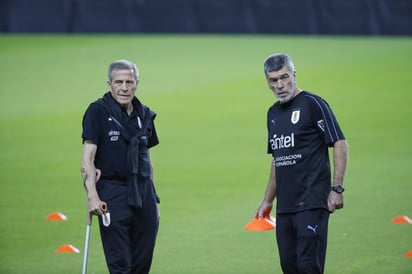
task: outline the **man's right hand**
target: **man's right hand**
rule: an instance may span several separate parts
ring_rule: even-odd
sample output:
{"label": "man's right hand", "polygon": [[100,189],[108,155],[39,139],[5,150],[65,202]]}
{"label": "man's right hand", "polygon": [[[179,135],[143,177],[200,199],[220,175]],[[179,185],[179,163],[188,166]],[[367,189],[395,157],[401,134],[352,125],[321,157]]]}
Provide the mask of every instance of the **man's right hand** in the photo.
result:
{"label": "man's right hand", "polygon": [[271,209],[272,211],[273,204],[265,201],[263,201],[260,205],[256,211],[255,218],[261,219],[264,218],[268,218],[270,215]]}
{"label": "man's right hand", "polygon": [[101,201],[99,197],[92,197],[94,198],[89,198],[87,203],[88,209],[89,214],[94,215],[100,215],[104,214],[107,210],[107,206],[105,202]]}

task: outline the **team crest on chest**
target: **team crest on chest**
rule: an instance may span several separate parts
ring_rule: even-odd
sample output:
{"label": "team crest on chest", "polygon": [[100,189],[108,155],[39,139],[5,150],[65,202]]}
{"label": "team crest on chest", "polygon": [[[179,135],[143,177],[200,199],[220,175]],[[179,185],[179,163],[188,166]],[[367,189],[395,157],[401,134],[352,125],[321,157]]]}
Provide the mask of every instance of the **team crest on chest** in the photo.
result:
{"label": "team crest on chest", "polygon": [[297,124],[300,119],[300,109],[296,109],[298,110],[294,110],[292,113],[291,117],[291,121],[293,124]]}

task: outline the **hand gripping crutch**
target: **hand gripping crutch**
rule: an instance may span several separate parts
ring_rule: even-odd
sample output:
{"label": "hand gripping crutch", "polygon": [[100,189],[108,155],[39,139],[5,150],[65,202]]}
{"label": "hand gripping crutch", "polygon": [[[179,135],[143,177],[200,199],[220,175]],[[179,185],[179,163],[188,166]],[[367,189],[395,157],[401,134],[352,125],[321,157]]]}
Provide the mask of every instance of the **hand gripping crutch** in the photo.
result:
{"label": "hand gripping crutch", "polygon": [[[84,248],[83,264],[82,269],[82,274],[86,274],[87,273],[87,269],[88,255],[89,250],[90,234],[92,222],[92,218],[93,216],[91,212],[87,212],[86,227],[86,232]],[[108,212],[106,203],[102,202],[100,206],[100,208],[103,213],[103,225],[108,226],[110,225],[110,213]],[[87,176],[85,169],[81,169],[82,175],[83,175],[84,185],[86,180]],[[101,171],[98,169],[96,169],[96,182],[98,181],[101,175]],[[86,199],[87,201],[87,196]]]}
{"label": "hand gripping crutch", "polygon": [[[86,229],[86,233],[84,247],[83,263],[82,270],[82,274],[86,274],[87,272],[88,252],[89,250],[90,234],[92,222],[92,216],[94,216],[90,213],[87,214]],[[103,214],[103,223],[106,227],[110,225],[110,214],[107,210],[107,205],[104,203],[101,204],[101,209],[104,213]]]}

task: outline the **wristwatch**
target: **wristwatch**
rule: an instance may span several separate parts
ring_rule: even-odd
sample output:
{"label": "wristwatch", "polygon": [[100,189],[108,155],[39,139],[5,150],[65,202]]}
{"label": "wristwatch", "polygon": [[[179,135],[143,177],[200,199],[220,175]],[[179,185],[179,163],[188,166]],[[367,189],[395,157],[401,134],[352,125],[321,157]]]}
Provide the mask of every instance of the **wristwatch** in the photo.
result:
{"label": "wristwatch", "polygon": [[339,194],[342,194],[344,191],[345,190],[343,186],[341,185],[335,185],[337,186],[332,186],[331,190]]}

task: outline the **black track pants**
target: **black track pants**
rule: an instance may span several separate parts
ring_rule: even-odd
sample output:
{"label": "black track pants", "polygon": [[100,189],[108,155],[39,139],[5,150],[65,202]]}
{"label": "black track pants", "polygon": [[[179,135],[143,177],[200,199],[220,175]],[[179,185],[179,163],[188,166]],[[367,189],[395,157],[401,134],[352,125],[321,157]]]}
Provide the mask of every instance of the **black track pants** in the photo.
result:
{"label": "black track pants", "polygon": [[329,213],[326,209],[316,209],[295,213],[281,214],[277,214],[276,221],[276,234],[279,253],[280,257],[281,267],[285,274],[318,274],[324,272],[327,242],[327,236]]}
{"label": "black track pants", "polygon": [[112,183],[104,182],[98,182],[97,187],[101,200],[106,202],[110,213],[111,221],[110,226],[106,227],[102,224],[101,218],[99,218],[100,232],[107,265],[111,274],[145,274],[149,273],[152,261],[154,248],[158,229],[158,224],[157,207],[154,190],[150,182],[140,185],[140,189],[143,201],[143,208],[138,208],[130,207],[127,203],[127,191],[128,189],[126,184]]}

